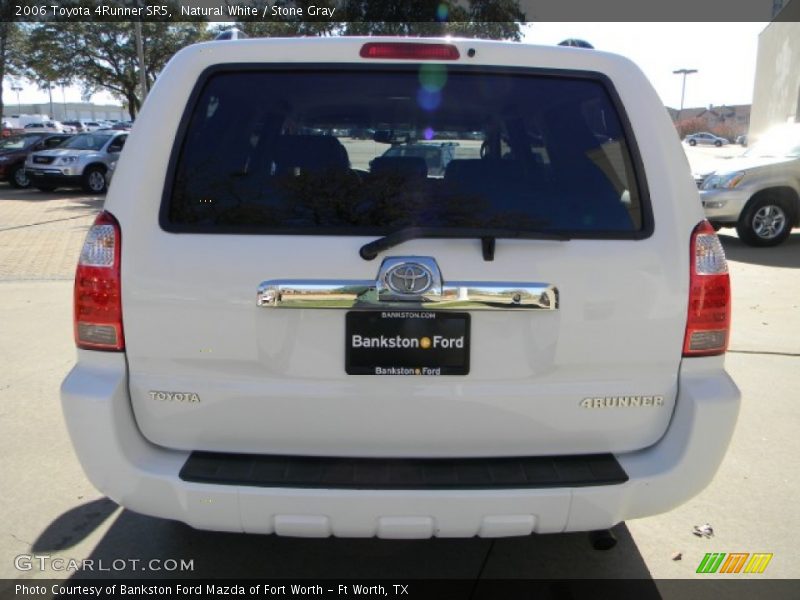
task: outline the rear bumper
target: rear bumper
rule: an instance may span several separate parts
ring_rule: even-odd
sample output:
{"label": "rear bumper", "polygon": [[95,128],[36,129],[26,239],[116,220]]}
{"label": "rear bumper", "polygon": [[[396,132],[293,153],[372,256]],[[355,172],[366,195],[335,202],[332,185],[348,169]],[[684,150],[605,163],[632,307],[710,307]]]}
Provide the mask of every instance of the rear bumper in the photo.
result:
{"label": "rear bumper", "polygon": [[61,385],[62,407],[76,453],[89,479],[102,492],[129,509],[145,514],[182,521],[202,529],[317,537],[323,536],[405,538],[485,536],[489,537],[592,530],[610,527],[624,520],[666,512],[697,494],[710,482],[722,460],[734,429],[740,402],[739,391],[724,370],[721,357],[683,360],[679,385],[680,395],[669,427],[662,440],[647,449],[615,456],[630,479],[623,484],[539,489],[391,490],[282,488],[200,483],[182,480],[178,475],[191,453],[160,448],[146,441],[137,429],[128,397],[126,363],[123,354],[80,351],[80,361]]}

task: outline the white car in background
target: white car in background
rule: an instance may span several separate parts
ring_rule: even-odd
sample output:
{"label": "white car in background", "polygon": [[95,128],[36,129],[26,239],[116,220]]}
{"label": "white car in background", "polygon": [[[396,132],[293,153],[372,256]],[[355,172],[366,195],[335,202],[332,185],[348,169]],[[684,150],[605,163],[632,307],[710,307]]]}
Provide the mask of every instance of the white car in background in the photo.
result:
{"label": "white car in background", "polygon": [[88,132],[93,131],[104,128],[104,126],[99,121],[91,120],[81,120],[84,130]]}
{"label": "white car in background", "polygon": [[26,124],[24,127],[25,132],[39,132],[62,133],[74,133],[74,128],[65,125],[58,121],[44,121],[42,122],[34,122]]}

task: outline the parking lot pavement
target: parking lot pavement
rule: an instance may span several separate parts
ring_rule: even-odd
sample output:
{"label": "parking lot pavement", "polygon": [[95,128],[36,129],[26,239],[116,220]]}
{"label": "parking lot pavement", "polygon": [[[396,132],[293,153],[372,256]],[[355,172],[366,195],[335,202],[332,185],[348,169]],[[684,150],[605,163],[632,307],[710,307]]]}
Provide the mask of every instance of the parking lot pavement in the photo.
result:
{"label": "parking lot pavement", "polygon": [[43,279],[69,279],[73,277],[78,255],[87,229],[102,204],[102,196],[89,196],[75,192],[44,193],[37,190],[15,190],[4,184],[0,184],[0,280]]}
{"label": "parking lot pavement", "polygon": [[[734,290],[733,331],[727,366],[743,393],[742,411],[730,450],[716,478],[706,490],[686,504],[666,514],[627,522],[614,529],[621,543],[606,553],[591,550],[583,533],[503,539],[393,541],[373,540],[308,540],[195,531],[186,526],[132,513],[103,497],[88,483],[71,449],[59,407],[58,386],[74,361],[71,325],[71,278],[82,235],[102,200],[83,196],[12,192],[0,186],[0,326],[0,521],[0,578],[66,576],[73,573],[15,569],[15,556],[30,555],[111,561],[119,559],[192,559],[194,570],[182,573],[147,571],[146,576],[310,577],[597,578],[684,578],[712,576],[694,574],[706,552],[770,552],[775,555],[761,578],[800,578],[800,565],[794,560],[798,550],[800,480],[794,475],[800,458],[798,403],[800,392],[800,230],[779,248],[753,249],[741,244],[730,229],[720,235],[729,257]],[[706,523],[714,528],[713,538],[694,537],[692,527]],[[130,563],[116,575],[143,575]],[[25,229],[30,237],[8,239]]]}
{"label": "parking lot pavement", "polygon": [[724,169],[726,161],[740,156],[748,149],[736,144],[732,144],[724,146],[718,148],[713,146],[697,146],[693,147],[686,144],[682,144],[690,164],[693,173],[708,173],[717,169]]}

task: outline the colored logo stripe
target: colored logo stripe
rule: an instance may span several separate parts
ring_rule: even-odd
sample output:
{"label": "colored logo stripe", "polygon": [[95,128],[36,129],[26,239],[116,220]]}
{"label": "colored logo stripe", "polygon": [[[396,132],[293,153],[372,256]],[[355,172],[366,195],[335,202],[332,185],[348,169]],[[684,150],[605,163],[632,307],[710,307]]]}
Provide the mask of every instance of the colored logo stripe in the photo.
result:
{"label": "colored logo stripe", "polygon": [[720,573],[739,573],[744,566],[749,554],[747,553],[730,553],[720,569]]}
{"label": "colored logo stripe", "polygon": [[698,573],[711,574],[719,572],[725,574],[737,574],[743,571],[745,573],[763,573],[773,556],[772,553],[729,553],[726,560],[726,553],[706,553],[699,565],[696,571]]}
{"label": "colored logo stripe", "polygon": [[697,569],[696,573],[716,573],[725,556],[725,553],[707,553],[704,557]]}
{"label": "colored logo stripe", "polygon": [[745,573],[763,573],[773,556],[773,553],[755,553],[751,555],[750,560],[744,570]]}

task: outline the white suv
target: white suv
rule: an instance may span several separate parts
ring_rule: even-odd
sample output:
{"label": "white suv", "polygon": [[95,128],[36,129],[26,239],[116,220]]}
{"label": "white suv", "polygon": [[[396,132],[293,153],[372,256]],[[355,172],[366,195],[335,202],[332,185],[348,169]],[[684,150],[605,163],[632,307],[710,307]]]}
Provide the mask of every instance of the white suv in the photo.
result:
{"label": "white suv", "polygon": [[[605,529],[623,520],[670,510],[708,485],[728,446],[739,408],[739,392],[723,367],[730,323],[730,288],[724,253],[701,208],[684,153],[658,97],[640,71],[626,59],[595,51],[482,41],[336,38],[245,40],[194,45],[176,55],[154,85],[119,162],[105,207],[87,236],[76,275],[74,327],[79,361],[62,385],[65,417],[79,460],[97,488],[127,508],[208,529],[292,535],[404,538],[494,536]],[[396,135],[458,145],[443,174],[430,174],[422,156],[387,156],[371,169]]]}

